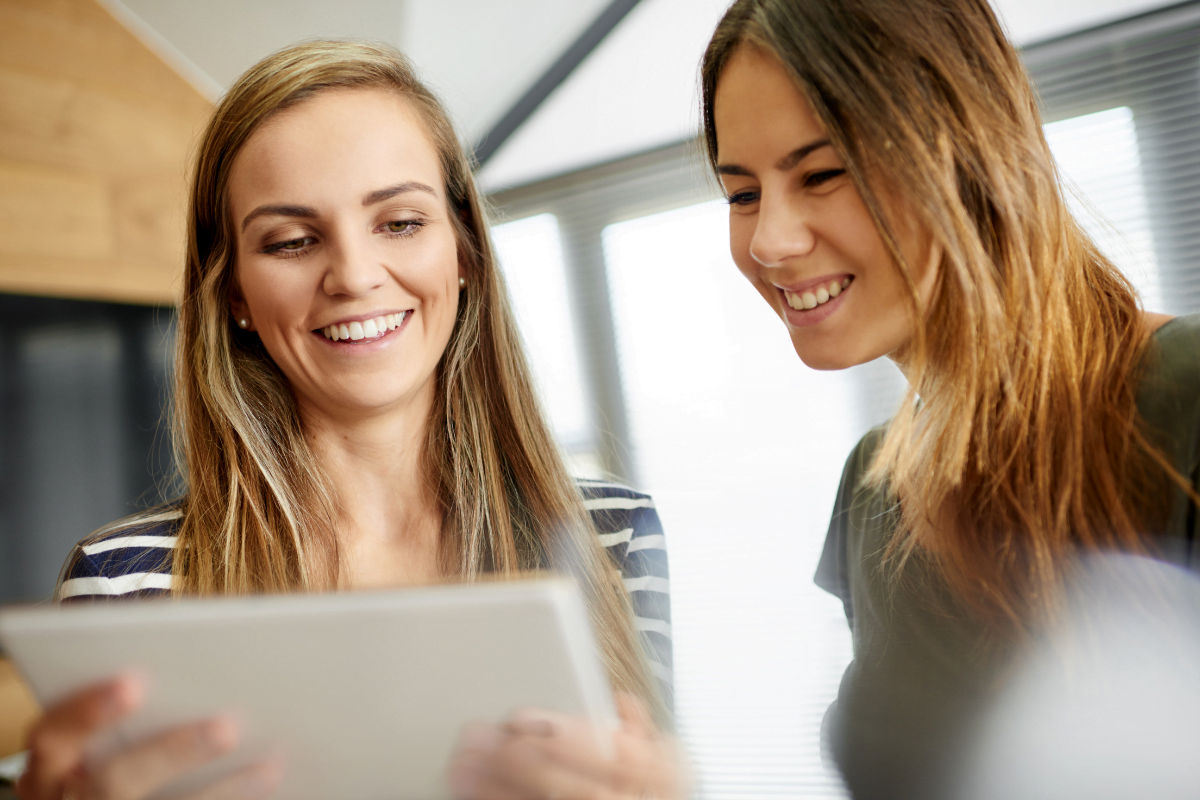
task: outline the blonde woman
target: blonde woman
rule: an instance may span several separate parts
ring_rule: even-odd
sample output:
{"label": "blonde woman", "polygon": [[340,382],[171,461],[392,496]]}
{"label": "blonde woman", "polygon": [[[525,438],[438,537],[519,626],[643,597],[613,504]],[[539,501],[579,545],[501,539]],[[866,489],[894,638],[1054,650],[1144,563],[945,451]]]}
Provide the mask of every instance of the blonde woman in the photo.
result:
{"label": "blonde woman", "polygon": [[[626,720],[615,761],[599,757],[583,722],[530,711],[501,728],[476,729],[465,741],[450,778],[463,798],[677,796],[683,791],[662,701],[618,573],[666,576],[660,531],[650,499],[620,486],[569,479],[536,400],[467,160],[440,104],[414,77],[404,57],[384,46],[332,41],[303,44],[271,56],[244,75],[219,104],[200,145],[192,192],[177,354],[176,439],[188,492],[165,509],[115,524],[84,541],[68,563],[58,592],[62,601],[129,595],[185,596],[386,587],[546,568],[571,573],[583,586],[601,652]],[[82,758],[89,738],[138,706],[139,686],[124,678],[89,690],[48,710],[32,733],[30,762],[17,791],[24,798],[140,798],[233,747],[238,732],[226,719],[200,721],[135,746],[90,770]],[[263,763],[207,788],[200,797],[265,797],[277,782],[280,766]],[[637,614],[666,620],[666,597],[638,591]],[[669,666],[669,642],[659,640],[654,665]],[[621,542],[606,555],[596,529]]]}
{"label": "blonde woman", "polygon": [[855,797],[938,797],[976,718],[1004,677],[1018,644],[1057,614],[1059,593],[1076,553],[1100,549],[1133,551],[1194,565],[1200,457],[1200,317],[1172,318],[1142,310],[1133,288],[1069,214],[1027,74],[986,0],[737,0],[723,18],[703,58],[703,115],[706,151],[730,201],[730,244],[735,263],[783,322],[800,359],[815,369],[840,369],[888,355],[908,379],[908,396],[891,422],[866,434],[846,464],[816,581],[844,601],[855,655],[825,722],[826,741]]}

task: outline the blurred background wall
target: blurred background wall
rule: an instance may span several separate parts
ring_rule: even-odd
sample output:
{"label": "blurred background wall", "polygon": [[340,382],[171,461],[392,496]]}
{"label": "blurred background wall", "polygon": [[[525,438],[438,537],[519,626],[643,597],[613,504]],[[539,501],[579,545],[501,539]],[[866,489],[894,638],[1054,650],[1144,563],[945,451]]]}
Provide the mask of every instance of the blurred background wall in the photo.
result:
{"label": "blurred background wall", "polygon": [[[886,359],[840,373],[815,373],[798,362],[780,326],[729,261],[724,205],[696,155],[696,71],[702,49],[726,0],[0,0],[0,602],[45,601],[70,544],[100,525],[159,499],[157,486],[170,469],[166,432],[158,424],[166,405],[187,156],[209,107],[241,72],[270,51],[310,36],[351,36],[386,40],[402,48],[449,105],[466,145],[478,148],[479,179],[495,207],[495,237],[527,347],[561,447],[578,474],[613,476],[653,493],[670,550],[677,710],[681,735],[695,759],[702,798],[842,797],[842,788],[820,759],[819,722],[851,653],[841,605],[811,584],[844,456],[866,429],[890,417],[904,385]],[[1133,0],[994,0],[1042,93],[1048,136],[1085,225],[1138,285],[1149,308],[1178,314],[1200,311],[1200,3]]]}

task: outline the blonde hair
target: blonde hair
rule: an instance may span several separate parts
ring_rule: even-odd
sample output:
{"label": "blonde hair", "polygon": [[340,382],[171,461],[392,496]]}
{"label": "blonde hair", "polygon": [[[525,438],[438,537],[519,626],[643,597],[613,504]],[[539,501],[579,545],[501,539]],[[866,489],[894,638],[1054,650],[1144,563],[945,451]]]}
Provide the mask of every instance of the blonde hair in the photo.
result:
{"label": "blonde hair", "polygon": [[[1192,490],[1149,439],[1136,407],[1136,391],[1149,340],[1136,291],[1100,251],[1068,211],[1029,78],[986,0],[739,0],[727,11],[707,49],[702,70],[704,142],[714,168],[718,145],[712,110],[717,83],[730,55],[747,43],[777,57],[815,111],[844,161],[908,289],[915,333],[903,356],[910,382],[907,398],[890,424],[866,480],[887,485],[899,501],[900,525],[887,553],[896,575],[916,552],[932,561],[953,592],[998,628],[1022,627],[1053,614],[1070,554],[1080,547],[1146,550],[1170,481]],[[892,197],[907,205],[942,254],[934,294],[924,306],[898,243]]]}
{"label": "blonde hair", "polygon": [[312,41],[282,50],[249,69],[218,105],[200,143],[191,193],[183,296],[179,314],[174,405],[176,461],[185,469],[186,494],[178,503],[178,541],[172,564],[174,594],[196,595],[327,590],[337,587],[338,555],[333,491],[307,442],[288,383],[254,334],[239,330],[228,311],[236,242],[226,196],[231,167],[245,141],[269,118],[328,89],[380,88],[400,94],[418,112],[438,153],[462,265],[468,281],[449,343],[436,372],[436,398],[422,458],[429,489],[442,511],[441,559],[444,570],[467,581],[546,568],[574,575],[584,591],[601,654],[614,687],[645,699],[661,724],[667,721],[633,627],[627,594],[604,551],[541,413],[468,161],[445,111],[401,54],[386,45],[345,41]]}

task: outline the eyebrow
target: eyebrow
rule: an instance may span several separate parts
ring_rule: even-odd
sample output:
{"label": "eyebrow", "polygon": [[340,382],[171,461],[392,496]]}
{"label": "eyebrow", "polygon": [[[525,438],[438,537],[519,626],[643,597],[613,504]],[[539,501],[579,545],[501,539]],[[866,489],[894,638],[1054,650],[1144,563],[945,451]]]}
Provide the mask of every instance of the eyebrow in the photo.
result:
{"label": "eyebrow", "polygon": [[416,191],[427,193],[436,197],[438,193],[431,186],[417,181],[408,181],[389,187],[371,192],[364,197],[362,203],[364,207],[383,201],[400,194]]}
{"label": "eyebrow", "polygon": [[[824,147],[831,146],[831,142],[825,138],[802,146],[792,151],[777,161],[774,169],[781,171],[787,171],[793,168],[813,152]],[[731,165],[719,164],[716,169],[717,174],[747,177],[754,177],[752,172],[744,167],[737,165]]]}
{"label": "eyebrow", "polygon": [[308,218],[315,218],[317,214],[316,210],[310,207],[286,205],[262,205],[250,212],[243,220],[241,228],[244,232],[250,222],[261,216],[278,216]]}
{"label": "eyebrow", "polygon": [[[311,207],[295,205],[262,205],[250,212],[244,219],[241,227],[244,232],[251,221],[262,216],[277,216],[307,218],[314,218],[318,216],[317,211]],[[361,204],[365,207],[378,203],[400,194],[416,191],[424,192],[437,197],[437,192],[427,184],[415,181],[409,181],[371,192],[364,196]]]}

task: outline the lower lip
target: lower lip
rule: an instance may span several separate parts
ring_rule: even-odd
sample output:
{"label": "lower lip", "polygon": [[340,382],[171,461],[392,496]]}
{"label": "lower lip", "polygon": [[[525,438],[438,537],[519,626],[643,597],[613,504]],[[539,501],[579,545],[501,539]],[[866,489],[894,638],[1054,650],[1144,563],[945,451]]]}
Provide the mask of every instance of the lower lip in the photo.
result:
{"label": "lower lip", "polygon": [[312,334],[328,345],[349,352],[370,352],[385,346],[393,340],[395,336],[404,331],[412,316],[412,311],[405,313],[404,321],[397,328],[389,330],[382,335],[369,339],[364,338],[360,340],[346,339],[333,340],[326,337],[322,331],[313,331]]}
{"label": "lower lip", "polygon": [[788,305],[783,290],[779,290],[784,304],[785,318],[788,325],[797,328],[814,326],[825,320],[839,308],[846,295],[853,287],[853,281],[838,296],[810,310],[797,310]]}

